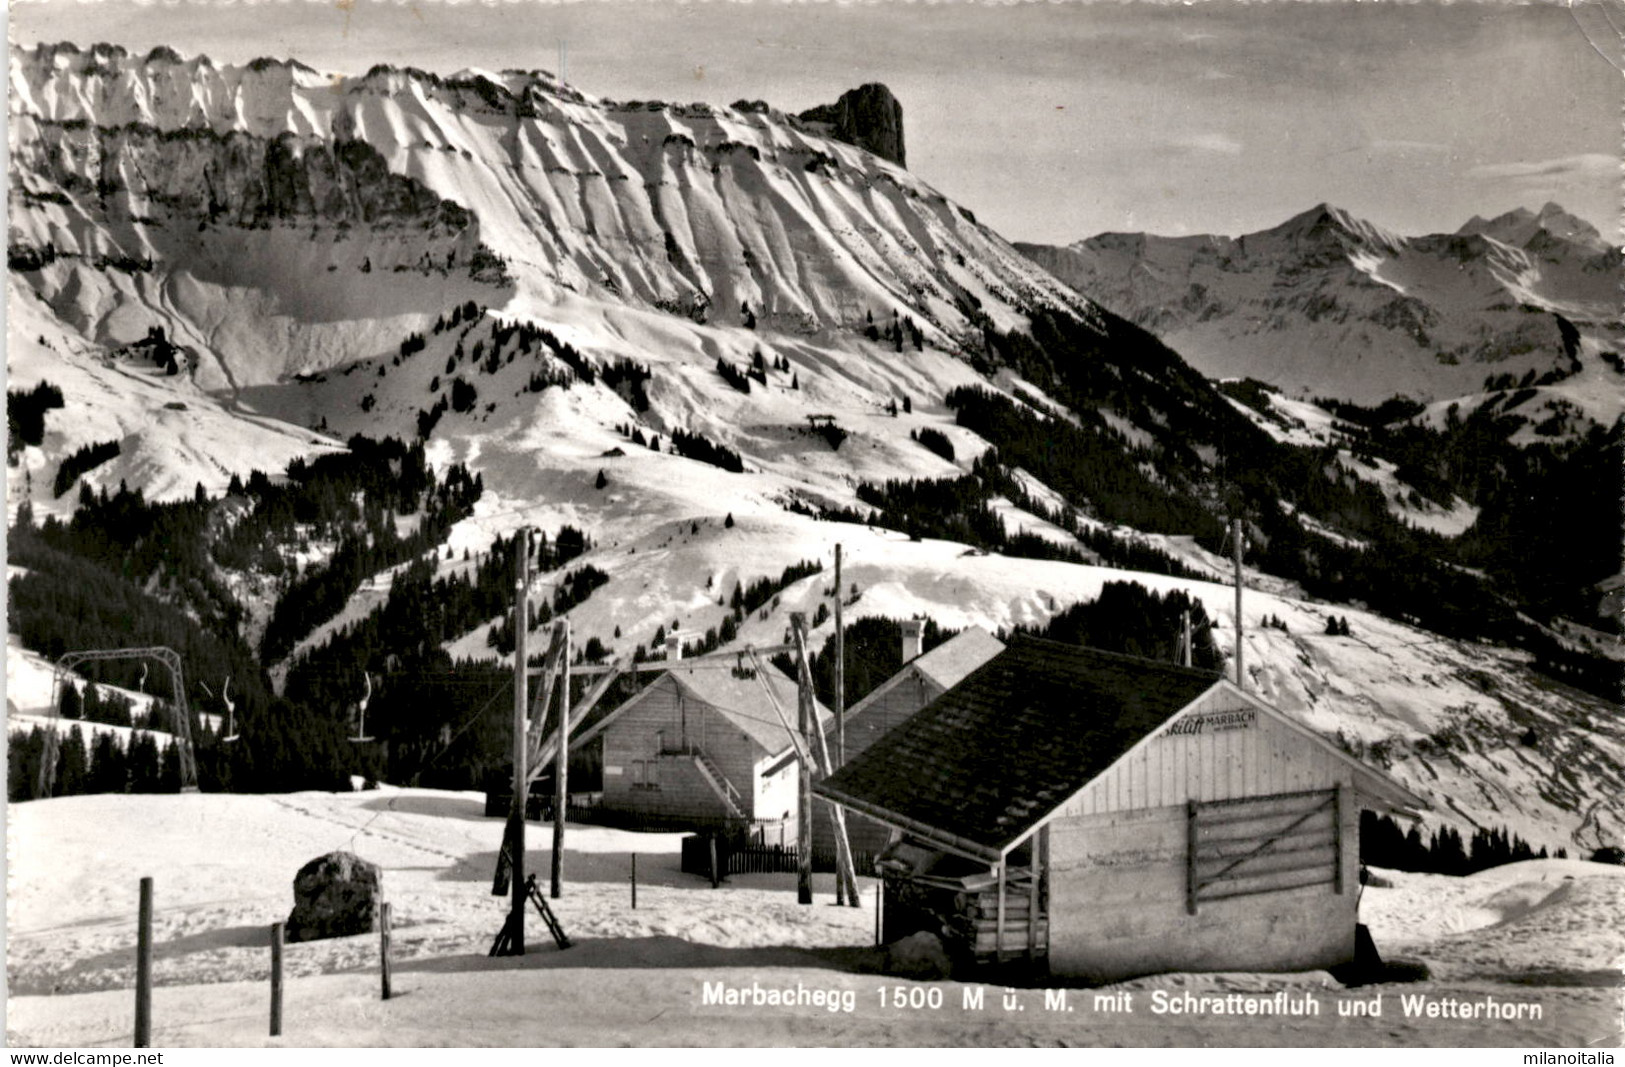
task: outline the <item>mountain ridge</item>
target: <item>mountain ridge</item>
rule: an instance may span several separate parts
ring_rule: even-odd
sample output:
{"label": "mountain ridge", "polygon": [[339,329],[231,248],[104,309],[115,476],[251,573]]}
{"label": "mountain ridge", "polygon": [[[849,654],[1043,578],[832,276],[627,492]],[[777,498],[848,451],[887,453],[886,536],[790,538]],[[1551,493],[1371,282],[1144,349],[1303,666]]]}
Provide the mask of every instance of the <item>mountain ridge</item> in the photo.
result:
{"label": "mountain ridge", "polygon": [[[1525,209],[1488,220],[1475,217],[1454,233],[1403,237],[1323,202],[1269,229],[1235,237],[1201,235],[1166,238],[1145,234],[1102,234],[1064,247],[1020,244],[1021,251],[1103,305],[1160,334],[1210,377],[1251,377],[1301,396],[1330,396],[1372,404],[1397,393],[1427,402],[1488,393],[1482,383],[1489,377],[1566,377],[1576,372],[1576,361],[1622,345],[1621,253],[1603,243],[1594,228],[1551,203],[1537,213]],[[1597,375],[1591,385],[1606,383],[1607,402],[1592,407],[1592,417],[1606,425],[1621,411],[1625,383]],[[1572,324],[1595,342],[1595,351],[1580,355],[1562,323]],[[1587,399],[1571,390],[1563,400]]]}

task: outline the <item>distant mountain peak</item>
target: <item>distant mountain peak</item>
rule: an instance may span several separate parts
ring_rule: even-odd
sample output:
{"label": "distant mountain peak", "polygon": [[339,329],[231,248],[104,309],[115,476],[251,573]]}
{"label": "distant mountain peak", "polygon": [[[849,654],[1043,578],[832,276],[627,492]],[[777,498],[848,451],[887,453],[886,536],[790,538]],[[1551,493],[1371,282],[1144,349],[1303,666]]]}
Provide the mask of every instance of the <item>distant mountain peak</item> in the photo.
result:
{"label": "distant mountain peak", "polygon": [[1533,240],[1543,244],[1554,238],[1599,251],[1605,250],[1608,246],[1597,229],[1588,222],[1570,213],[1557,203],[1549,201],[1536,212],[1524,207],[1519,207],[1487,220],[1477,214],[1461,227],[1458,234],[1486,236],[1515,247],[1526,248]]}
{"label": "distant mountain peak", "polygon": [[1258,236],[1268,238],[1286,239],[1300,244],[1307,243],[1312,245],[1329,241],[1340,247],[1355,245],[1391,251],[1404,243],[1402,238],[1327,202],[1321,202]]}

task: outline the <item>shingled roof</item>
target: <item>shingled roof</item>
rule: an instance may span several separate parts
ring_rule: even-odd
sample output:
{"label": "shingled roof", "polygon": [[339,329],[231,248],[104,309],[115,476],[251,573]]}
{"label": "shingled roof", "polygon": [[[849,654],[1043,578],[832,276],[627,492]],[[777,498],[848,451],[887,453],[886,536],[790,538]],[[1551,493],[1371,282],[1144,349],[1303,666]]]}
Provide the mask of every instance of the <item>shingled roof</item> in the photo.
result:
{"label": "shingled roof", "polygon": [[1144,659],[1019,636],[1005,649],[815,788],[819,794],[855,810],[931,832],[938,840],[957,840],[978,853],[998,853],[1168,719],[1220,681],[1218,674]]}

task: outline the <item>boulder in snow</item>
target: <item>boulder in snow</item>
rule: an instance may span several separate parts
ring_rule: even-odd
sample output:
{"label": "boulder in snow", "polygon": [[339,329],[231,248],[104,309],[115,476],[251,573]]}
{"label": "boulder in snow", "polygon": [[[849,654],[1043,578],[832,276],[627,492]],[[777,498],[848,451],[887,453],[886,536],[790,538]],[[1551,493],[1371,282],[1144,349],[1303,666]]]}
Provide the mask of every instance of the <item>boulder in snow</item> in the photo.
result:
{"label": "boulder in snow", "polygon": [[347,851],[335,851],[314,859],[301,868],[294,881],[295,904],[286,922],[285,937],[289,943],[368,933],[374,931],[382,897],[381,872],[377,866]]}

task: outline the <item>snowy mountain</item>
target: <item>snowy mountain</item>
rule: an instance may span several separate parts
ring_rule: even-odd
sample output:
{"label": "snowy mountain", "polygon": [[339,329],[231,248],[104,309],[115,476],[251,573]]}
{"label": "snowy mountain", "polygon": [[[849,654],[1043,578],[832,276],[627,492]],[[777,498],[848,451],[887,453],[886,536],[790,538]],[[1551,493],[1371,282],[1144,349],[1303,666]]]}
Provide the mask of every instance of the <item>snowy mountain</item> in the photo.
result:
{"label": "snowy mountain", "polygon": [[967,311],[975,307],[1005,328],[1022,320],[1018,308],[1031,301],[1086,306],[957,206],[892,162],[822,134],[862,126],[838,107],[805,122],[774,110],[592,99],[540,72],[430,74],[378,66],[362,77],[327,77],[298,64],[264,60],[234,69],[157,50],[142,58],[108,46],[12,51],[10,77],[14,176],[8,249],[14,265],[35,266],[31,285],[64,320],[98,344],[129,344],[155,324],[200,353],[195,378],[208,389],[265,383],[378,354],[378,334],[423,329],[439,309],[468,297],[497,308],[519,288],[549,298],[568,293],[734,325],[745,317],[801,335],[858,328],[869,314],[903,309],[934,339],[975,336]]}
{"label": "snowy mountain", "polygon": [[1372,404],[1398,394],[1429,402],[1491,392],[1488,378],[1555,386],[1579,375],[1587,387],[1555,391],[1606,425],[1624,409],[1625,373],[1617,355],[1622,345],[1622,256],[1589,225],[1550,203],[1537,213],[1521,210],[1487,221],[1476,217],[1455,233],[1403,238],[1324,203],[1272,229],[1235,238],[1208,235],[1174,238],[1108,232],[1063,248],[1023,245],[1021,250],[1081,292],[1155,332],[1211,377],[1252,377],[1299,396],[1326,396]]}
{"label": "snowy mountain", "polygon": [[[518,527],[585,530],[590,543],[572,565],[604,576],[567,610],[577,639],[627,657],[669,631],[693,642],[737,624],[722,646],[778,643],[796,609],[816,618],[830,586],[828,572],[790,582],[754,611],[734,614],[727,592],[846,549],[848,616],[929,614],[948,627],[1040,625],[1115,580],[1186,593],[1206,611],[1221,654],[1236,643],[1220,516],[1240,498],[1253,543],[1243,624],[1252,684],[1281,706],[1435,798],[1434,819],[1510,827],[1533,843],[1607,844],[1625,832],[1625,730],[1607,701],[1550,680],[1531,650],[1425,628],[1434,579],[1513,620],[1520,606],[1470,567],[1386,551],[1424,527],[1457,537],[1480,516],[1476,503],[1418,497],[1393,463],[1358,463],[1344,431],[1284,429],[1212,388],[1199,337],[1190,338],[1195,367],[1075,291],[903,168],[902,106],[876,85],[796,117],[746,100],[731,106],[594,99],[542,72],[435,74],[380,66],[357,78],[264,59],[236,69],[170,52],[60,46],[11,51],[8,360],[12,391],[55,385],[64,397],[8,468],[8,517],[69,518],[80,508],[75,486],[198,507],[216,537],[292,479],[241,485],[310,457],[342,454],[352,435],[419,439],[434,470],[478,473],[478,501],[433,545],[337,583],[337,602],[261,665],[281,682],[327,642],[356,632],[426,565],[436,580],[471,579]],[[1370,308],[1423,317],[1441,254],[1326,208],[1246,239],[1097,238],[1148,297],[1190,291],[1181,278],[1220,277],[1239,294],[1276,292],[1281,321],[1344,334]],[[197,583],[238,602],[242,656],[292,589],[389,524],[405,538],[425,525],[422,509],[348,527],[304,517],[284,536],[206,561]],[[1505,357],[1469,375],[1561,364],[1562,330],[1554,310],[1496,312],[1525,331],[1510,340],[1470,318],[1465,297],[1426,328]],[[358,648],[380,677],[405,655],[497,663],[502,611],[492,605],[431,649]],[[1506,245],[1522,222],[1497,220],[1455,241],[1498,250],[1507,272],[1536,253]],[[1511,300],[1496,268],[1463,259],[1450,291]],[[144,560],[131,588],[179,601],[171,561]],[[112,440],[116,455],[75,472],[69,459]],[[920,504],[887,481],[942,480]],[[1352,638],[1324,634],[1332,613],[1352,623]],[[542,576],[550,597],[563,595],[563,570]],[[1394,555],[1380,587],[1360,583]],[[1374,343],[1371,362],[1400,359]]]}

